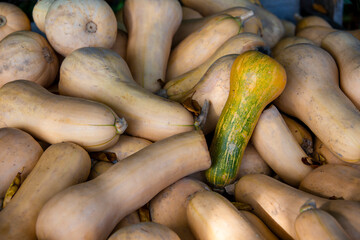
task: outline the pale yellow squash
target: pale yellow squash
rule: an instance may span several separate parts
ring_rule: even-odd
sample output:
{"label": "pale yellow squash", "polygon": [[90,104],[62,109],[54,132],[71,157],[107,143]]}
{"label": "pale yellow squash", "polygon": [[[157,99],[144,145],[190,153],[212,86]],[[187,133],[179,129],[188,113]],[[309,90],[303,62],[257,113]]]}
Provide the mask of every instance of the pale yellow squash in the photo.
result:
{"label": "pale yellow squash", "polygon": [[4,38],[9,34],[13,32],[24,30],[30,30],[31,28],[30,21],[26,14],[17,6],[11,3],[5,2],[0,2],[0,41]]}

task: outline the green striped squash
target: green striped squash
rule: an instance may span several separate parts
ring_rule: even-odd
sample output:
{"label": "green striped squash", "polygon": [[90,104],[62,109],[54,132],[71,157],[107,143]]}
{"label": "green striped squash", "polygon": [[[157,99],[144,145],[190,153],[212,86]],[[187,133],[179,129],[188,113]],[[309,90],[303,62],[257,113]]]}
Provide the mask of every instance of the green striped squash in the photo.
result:
{"label": "green striped squash", "polygon": [[239,55],[234,62],[232,66],[230,78],[230,92],[217,124],[210,148],[210,152],[212,160],[212,166],[206,172],[207,181],[216,188],[221,188],[235,181],[237,172],[245,149],[261,113],[266,106],[281,94],[285,87],[286,81],[286,74],[284,68],[275,60],[267,55],[252,50]]}

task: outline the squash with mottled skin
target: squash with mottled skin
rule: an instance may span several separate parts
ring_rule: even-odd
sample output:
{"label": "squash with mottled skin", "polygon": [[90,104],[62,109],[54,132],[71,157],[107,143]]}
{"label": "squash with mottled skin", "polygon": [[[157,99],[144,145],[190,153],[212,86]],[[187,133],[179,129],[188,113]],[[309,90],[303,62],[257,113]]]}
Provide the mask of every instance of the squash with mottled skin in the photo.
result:
{"label": "squash with mottled skin", "polygon": [[286,74],[284,69],[280,64],[270,57],[257,51],[249,51],[236,58],[232,67],[230,75],[230,90],[228,99],[222,111],[218,122],[216,126],[214,137],[211,144],[210,151],[212,162],[211,168],[206,171],[206,177],[210,184],[216,187],[223,187],[231,183],[235,180],[243,153],[263,109],[281,93],[285,87],[286,81]]}

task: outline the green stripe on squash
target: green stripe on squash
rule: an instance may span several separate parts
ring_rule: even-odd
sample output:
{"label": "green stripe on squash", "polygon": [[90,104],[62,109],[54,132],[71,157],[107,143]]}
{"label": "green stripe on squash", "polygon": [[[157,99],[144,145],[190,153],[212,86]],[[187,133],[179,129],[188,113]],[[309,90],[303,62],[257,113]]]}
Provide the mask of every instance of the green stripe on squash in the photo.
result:
{"label": "green stripe on squash", "polygon": [[277,61],[270,57],[257,51],[248,51],[238,56],[234,62],[231,70],[230,79],[230,90],[228,98],[218,121],[210,148],[210,153],[212,161],[212,166],[206,172],[207,181],[216,188],[221,188],[235,181],[244,151],[246,147],[261,113],[266,106],[281,94],[285,87],[286,81],[286,74],[284,69]]}

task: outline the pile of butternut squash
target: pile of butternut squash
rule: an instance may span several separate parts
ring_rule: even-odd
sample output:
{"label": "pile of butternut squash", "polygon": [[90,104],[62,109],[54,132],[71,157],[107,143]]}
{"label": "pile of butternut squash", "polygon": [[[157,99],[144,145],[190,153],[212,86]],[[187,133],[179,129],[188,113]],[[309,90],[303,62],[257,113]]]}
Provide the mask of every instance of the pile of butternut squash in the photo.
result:
{"label": "pile of butternut squash", "polygon": [[35,5],[33,13],[36,29],[31,30],[29,18],[15,5],[0,2],[0,240],[71,240],[166,239],[170,240],[279,239],[291,240],[360,239],[360,30],[347,31],[335,29],[322,18],[314,16],[298,17],[296,24],[280,19],[262,7],[258,0],[126,0],[122,9],[115,14],[105,0],[41,0]]}

